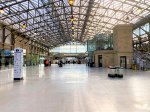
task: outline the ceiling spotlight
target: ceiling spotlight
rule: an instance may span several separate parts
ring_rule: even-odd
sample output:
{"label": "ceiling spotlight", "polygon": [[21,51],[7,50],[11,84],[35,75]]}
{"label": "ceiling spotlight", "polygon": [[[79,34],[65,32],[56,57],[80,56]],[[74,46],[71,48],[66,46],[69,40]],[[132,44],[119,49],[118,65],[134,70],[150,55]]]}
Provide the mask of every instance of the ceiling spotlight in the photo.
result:
{"label": "ceiling spotlight", "polygon": [[0,14],[3,14],[4,13],[4,9],[2,8],[0,8]]}
{"label": "ceiling spotlight", "polygon": [[72,6],[73,6],[74,2],[74,0],[68,0],[69,5]]}
{"label": "ceiling spotlight", "polygon": [[74,29],[74,27],[71,28]]}
{"label": "ceiling spotlight", "polygon": [[137,12],[139,15],[142,11],[142,9],[140,8],[138,8]]}
{"label": "ceiling spotlight", "polygon": [[25,29],[27,26],[27,25],[24,21],[21,26],[21,27]]}
{"label": "ceiling spotlight", "polygon": [[75,21],[74,20],[74,18],[71,18],[71,22]]}

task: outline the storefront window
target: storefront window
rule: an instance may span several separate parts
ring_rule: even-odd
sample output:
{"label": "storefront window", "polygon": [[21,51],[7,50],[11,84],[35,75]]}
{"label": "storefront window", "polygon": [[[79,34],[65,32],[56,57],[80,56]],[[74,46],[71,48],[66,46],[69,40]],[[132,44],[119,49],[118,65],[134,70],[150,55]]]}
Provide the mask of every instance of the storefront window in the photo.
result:
{"label": "storefront window", "polygon": [[103,50],[113,50],[113,45],[112,34],[98,34],[93,38],[95,39],[89,40],[87,44],[88,44],[88,51]]}
{"label": "storefront window", "polygon": [[[12,52],[8,50],[4,50],[4,56],[3,54],[4,58],[3,56],[4,60],[4,64],[6,65],[10,65],[8,64],[12,63]],[[0,50],[0,66],[2,63],[2,52],[3,52],[1,48]]]}

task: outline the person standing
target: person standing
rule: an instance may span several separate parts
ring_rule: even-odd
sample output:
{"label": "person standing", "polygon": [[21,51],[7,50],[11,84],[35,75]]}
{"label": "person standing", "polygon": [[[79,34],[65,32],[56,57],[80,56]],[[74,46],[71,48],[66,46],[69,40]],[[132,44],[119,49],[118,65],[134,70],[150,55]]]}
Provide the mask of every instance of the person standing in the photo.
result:
{"label": "person standing", "polygon": [[140,70],[144,70],[144,64],[142,59],[140,62]]}
{"label": "person standing", "polygon": [[49,60],[49,66],[51,66],[51,60]]}

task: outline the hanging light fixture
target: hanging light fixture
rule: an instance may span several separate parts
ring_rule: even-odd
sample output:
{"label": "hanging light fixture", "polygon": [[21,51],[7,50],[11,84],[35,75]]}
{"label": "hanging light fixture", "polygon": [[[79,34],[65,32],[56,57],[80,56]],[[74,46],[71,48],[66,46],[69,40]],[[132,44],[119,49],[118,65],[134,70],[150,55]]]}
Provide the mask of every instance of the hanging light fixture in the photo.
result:
{"label": "hanging light fixture", "polygon": [[72,14],[70,21],[71,19],[71,22],[74,22],[74,18]]}
{"label": "hanging light fixture", "polygon": [[0,14],[3,14],[4,13],[4,9],[2,8],[0,8]]}
{"label": "hanging light fixture", "polygon": [[134,14],[138,15],[142,13],[143,9],[139,7],[137,8],[136,8],[131,12]]}
{"label": "hanging light fixture", "polygon": [[71,20],[72,23],[74,20],[74,18],[69,19]]}
{"label": "hanging light fixture", "polygon": [[74,29],[73,25],[72,28],[73,29]]}
{"label": "hanging light fixture", "polygon": [[74,0],[68,0],[69,5],[72,6],[73,6],[74,2]]}
{"label": "hanging light fixture", "polygon": [[[74,32],[74,23],[73,24],[74,20],[73,13],[73,8],[74,0],[68,0],[68,2],[71,7],[71,13],[72,15],[70,19],[72,23],[72,28],[71,26],[72,32]],[[74,33],[72,35],[72,37],[74,37]],[[71,44],[71,43],[70,42],[70,44]]]}
{"label": "hanging light fixture", "polygon": [[72,40],[75,41],[74,37]]}
{"label": "hanging light fixture", "polygon": [[23,22],[21,26],[21,27],[25,29],[27,26],[25,22]]}
{"label": "hanging light fixture", "polygon": [[138,8],[136,11],[137,14],[143,13],[141,12],[143,11],[142,8]]}

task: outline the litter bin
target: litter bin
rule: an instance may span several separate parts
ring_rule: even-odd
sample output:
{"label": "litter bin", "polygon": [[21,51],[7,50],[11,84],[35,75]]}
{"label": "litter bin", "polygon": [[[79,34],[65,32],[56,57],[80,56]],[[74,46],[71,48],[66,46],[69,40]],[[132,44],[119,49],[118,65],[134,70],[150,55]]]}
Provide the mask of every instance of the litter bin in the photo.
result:
{"label": "litter bin", "polygon": [[108,76],[108,77],[115,78],[116,76],[116,68],[114,67],[109,67]]}
{"label": "litter bin", "polygon": [[116,67],[116,77],[121,78],[123,78],[124,70],[124,68],[122,67]]}
{"label": "litter bin", "polygon": [[124,70],[124,68],[122,67],[109,67],[108,76],[109,77],[113,78],[118,77],[119,78],[123,78]]}

